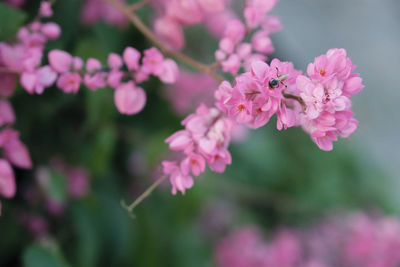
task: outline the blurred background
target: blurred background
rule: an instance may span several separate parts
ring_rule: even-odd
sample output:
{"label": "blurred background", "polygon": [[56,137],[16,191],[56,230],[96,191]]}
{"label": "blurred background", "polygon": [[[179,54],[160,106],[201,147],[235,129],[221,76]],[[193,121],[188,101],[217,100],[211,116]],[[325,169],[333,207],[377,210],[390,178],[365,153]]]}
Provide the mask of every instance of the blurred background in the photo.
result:
{"label": "blurred background", "polygon": [[[0,219],[0,266],[183,266],[215,266],[215,246],[219,239],[232,230],[243,225],[259,225],[267,235],[283,226],[292,227],[310,225],[327,214],[359,210],[394,215],[399,215],[400,152],[397,140],[400,129],[400,115],[397,109],[397,99],[400,95],[396,79],[400,66],[399,1],[350,0],[325,1],[317,0],[281,0],[272,13],[281,18],[284,30],[271,36],[275,46],[275,57],[294,62],[296,68],[305,71],[308,63],[331,48],[345,48],[364,80],[365,89],[353,98],[355,117],[360,121],[358,130],[349,138],[335,143],[333,152],[320,151],[305,132],[298,128],[280,132],[275,129],[275,121],[260,129],[246,133],[231,146],[233,163],[223,175],[208,172],[195,180],[195,186],[184,195],[171,196],[169,184],[164,184],[135,210],[136,219],[132,220],[120,205],[121,198],[131,202],[158,177],[160,161],[167,157],[168,149],[164,139],[180,128],[180,120],[195,107],[178,112],[170,105],[168,89],[154,78],[143,85],[148,95],[148,102],[144,110],[137,116],[122,116],[114,108],[112,90],[82,91],[75,95],[66,95],[54,87],[39,96],[28,95],[20,88],[11,99],[18,119],[15,128],[21,132],[21,138],[30,150],[35,166],[34,171],[17,170],[18,193],[14,199],[2,200],[3,210]],[[101,20],[85,24],[80,16],[85,0],[56,1],[54,8],[54,19],[63,29],[61,38],[50,43],[48,49],[64,49],[82,58],[95,57],[105,62],[107,54],[111,52],[121,53],[126,46],[130,45],[142,50],[151,46],[136,29],[129,25],[116,26]],[[187,47],[183,52],[207,63],[213,62],[213,53],[218,43],[201,25],[186,28]],[[0,27],[12,26],[16,29],[35,15],[39,1],[26,1],[24,8],[13,10],[24,19],[10,23],[0,16]],[[139,11],[140,16],[150,23],[152,16],[151,10],[146,8]],[[75,179],[78,189],[87,188],[82,192],[71,192],[71,179]],[[1,2],[0,9],[6,10],[5,4]]]}

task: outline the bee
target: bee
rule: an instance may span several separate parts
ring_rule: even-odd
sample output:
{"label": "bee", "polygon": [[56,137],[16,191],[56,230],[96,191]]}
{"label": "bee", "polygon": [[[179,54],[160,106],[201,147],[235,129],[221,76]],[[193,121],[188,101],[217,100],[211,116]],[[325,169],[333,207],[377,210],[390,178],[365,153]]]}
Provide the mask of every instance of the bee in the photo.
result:
{"label": "bee", "polygon": [[279,70],[276,66],[277,76],[277,78],[271,79],[268,83],[270,89],[273,89],[279,87],[279,84],[283,84],[287,89],[287,85],[282,82],[288,79],[289,75],[284,73],[283,73],[279,75]]}

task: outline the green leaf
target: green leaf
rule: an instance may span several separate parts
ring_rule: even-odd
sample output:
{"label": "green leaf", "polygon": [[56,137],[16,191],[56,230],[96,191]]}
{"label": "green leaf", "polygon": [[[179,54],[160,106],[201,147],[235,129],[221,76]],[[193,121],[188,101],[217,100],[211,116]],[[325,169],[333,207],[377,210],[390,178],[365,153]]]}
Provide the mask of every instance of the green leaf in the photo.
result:
{"label": "green leaf", "polygon": [[23,265],[26,267],[67,267],[69,266],[66,262],[59,250],[55,247],[44,247],[37,244],[30,246],[24,251],[23,256]]}
{"label": "green leaf", "polygon": [[7,5],[3,3],[0,3],[0,40],[6,40],[12,37],[16,34],[18,30],[23,24],[26,18],[26,14],[22,11],[17,9],[12,8]]}

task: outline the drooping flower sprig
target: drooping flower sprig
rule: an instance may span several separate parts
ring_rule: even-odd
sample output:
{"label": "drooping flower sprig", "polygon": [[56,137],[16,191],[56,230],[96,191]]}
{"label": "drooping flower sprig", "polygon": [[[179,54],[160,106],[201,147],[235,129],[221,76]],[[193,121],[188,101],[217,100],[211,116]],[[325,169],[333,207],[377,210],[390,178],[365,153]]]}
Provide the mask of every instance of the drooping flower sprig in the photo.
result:
{"label": "drooping flower sprig", "polygon": [[[300,125],[322,150],[332,150],[334,141],[339,137],[346,138],[357,128],[357,122],[353,117],[350,97],[363,89],[362,80],[354,71],[355,67],[344,49],[332,49],[309,64],[306,75],[295,69],[292,63],[274,59],[267,64],[267,56],[275,51],[269,35],[282,29],[279,18],[268,14],[276,5],[278,0],[247,0],[241,17],[228,8],[228,1],[178,0],[149,1],[145,0],[129,6],[120,0],[102,0],[124,16],[158,48],[145,49],[142,61],[140,52],[132,47],[127,47],[121,56],[112,52],[108,57],[107,65],[102,65],[98,59],[90,58],[86,62],[61,50],[52,50],[48,55],[49,65],[41,66],[46,41],[58,38],[62,30],[54,23],[41,23],[39,18],[51,16],[52,11],[49,3],[43,1],[38,19],[20,30],[15,44],[0,43],[0,74],[6,85],[0,92],[5,98],[11,94],[17,78],[28,93],[40,94],[54,84],[65,93],[76,93],[83,84],[92,91],[108,86],[115,89],[114,98],[118,110],[123,114],[135,114],[142,110],[146,101],[145,91],[137,85],[153,75],[165,83],[172,83],[177,80],[178,66],[170,57],[182,62],[198,71],[211,76],[220,84],[215,90],[215,105],[210,107],[201,103],[195,112],[182,121],[183,129],[171,135],[166,141],[171,149],[179,154],[175,161],[162,161],[163,175],[132,204],[126,207],[130,212],[164,180],[170,178],[173,195],[179,191],[184,194],[194,183],[192,176],[200,176],[208,165],[212,171],[223,172],[232,159],[228,149],[234,125],[242,125],[254,129],[265,126],[276,113],[278,131]],[[208,66],[178,51],[185,45],[182,27],[202,23],[209,26],[212,17],[221,20],[222,24],[212,23],[210,29],[220,39],[218,48],[215,53],[216,61]],[[147,5],[154,7],[156,14],[153,31],[135,13],[137,9]],[[228,73],[233,76],[233,83],[227,80],[219,73]],[[108,16],[105,8],[98,16]]]}

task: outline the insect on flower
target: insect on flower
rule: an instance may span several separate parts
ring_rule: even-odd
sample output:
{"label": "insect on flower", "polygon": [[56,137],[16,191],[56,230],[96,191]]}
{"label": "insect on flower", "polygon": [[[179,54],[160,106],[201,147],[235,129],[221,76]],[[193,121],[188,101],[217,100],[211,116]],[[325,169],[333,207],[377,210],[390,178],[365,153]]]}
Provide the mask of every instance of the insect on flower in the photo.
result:
{"label": "insect on flower", "polygon": [[281,83],[286,87],[288,86],[282,82],[286,80],[289,76],[290,75],[283,73],[279,75],[279,70],[276,66],[277,75],[277,78],[271,79],[268,84],[269,84],[269,88],[272,89],[279,87],[280,82]]}

